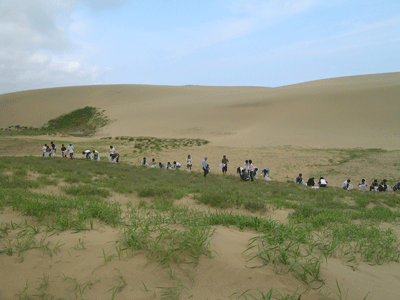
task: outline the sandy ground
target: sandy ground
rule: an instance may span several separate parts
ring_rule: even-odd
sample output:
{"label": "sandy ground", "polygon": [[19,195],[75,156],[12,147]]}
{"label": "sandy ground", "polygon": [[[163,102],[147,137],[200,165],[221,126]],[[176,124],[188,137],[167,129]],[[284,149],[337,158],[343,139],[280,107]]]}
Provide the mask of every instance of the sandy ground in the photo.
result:
{"label": "sandy ground", "polygon": [[[281,181],[292,180],[302,171],[304,178],[324,176],[330,185],[338,186],[349,177],[355,184],[363,177],[369,182],[375,179],[399,180],[400,163],[399,152],[400,72],[323,80],[276,88],[252,87],[151,86],[123,85],[71,87],[11,93],[0,96],[0,128],[12,125],[39,126],[63,113],[89,105],[102,109],[114,121],[93,138],[80,138],[53,136],[0,138],[0,155],[40,155],[42,142],[56,141],[76,143],[76,153],[88,149],[103,136],[151,136],[165,138],[203,138],[212,142],[205,146],[144,153],[148,157],[164,162],[177,160],[184,166],[187,155],[192,154],[195,171],[200,171],[202,158],[206,155],[213,172],[217,172],[223,154],[230,160],[228,174],[235,174],[237,167],[242,166],[245,159],[252,159],[260,169],[267,167],[271,169],[271,179]],[[49,237],[52,246],[59,242],[64,244],[58,253],[51,258],[37,249],[26,251],[23,257],[0,255],[0,299],[18,299],[17,293],[23,291],[27,278],[30,282],[29,293],[34,295],[44,275],[50,276],[47,292],[58,297],[79,299],[79,293],[68,295],[67,291],[90,282],[83,295],[83,299],[112,299],[111,289],[120,283],[120,270],[127,284],[116,295],[115,299],[154,299],[154,291],[160,298],[161,290],[156,287],[171,286],[168,270],[147,261],[146,256],[141,253],[121,258],[114,257],[104,265],[103,251],[116,256],[113,241],[118,239],[119,230],[96,223],[93,231],[76,233],[68,231]],[[217,227],[210,244],[215,256],[201,259],[193,282],[190,265],[175,271],[189,291],[183,288],[180,299],[228,299],[231,294],[238,293],[232,299],[251,288],[267,291],[271,286],[283,294],[291,293],[300,285],[299,292],[306,288],[290,274],[277,275],[271,267],[249,269],[251,252],[242,253],[247,249],[249,240],[257,234],[251,231],[240,231],[235,228]],[[313,290],[300,299],[338,299],[336,279],[342,290],[343,299],[362,299],[368,294],[367,299],[399,299],[400,264],[394,263],[377,266],[361,263],[355,271],[339,258],[331,259],[322,265],[322,274],[325,284],[319,292]],[[341,148],[383,148],[391,151],[362,156],[343,164],[339,162],[349,156]],[[115,146],[122,155],[121,159],[133,164],[138,164],[143,155],[133,155],[131,144],[118,142]],[[7,208],[0,215],[0,222],[21,222],[26,218]],[[285,223],[290,210],[270,210],[261,216]],[[200,210],[210,209],[187,196],[176,203]],[[109,201],[138,203],[138,197],[114,194]],[[46,187],[35,192],[58,195],[64,193],[57,187]],[[107,153],[107,146],[99,148],[103,160]],[[400,226],[387,224],[400,235]],[[238,209],[237,213],[249,213]]]}
{"label": "sandy ground", "polygon": [[214,145],[247,148],[286,145],[306,147],[373,148],[398,149],[400,145],[398,129],[400,122],[398,117],[400,109],[400,72],[329,79],[275,88],[251,87],[158,86],[132,85],[114,85],[69,87],[29,91],[0,95],[0,129],[12,125],[31,126],[38,127],[61,114],[88,105],[104,109],[106,114],[115,121],[99,133],[104,136],[122,136],[188,137],[209,139]]}

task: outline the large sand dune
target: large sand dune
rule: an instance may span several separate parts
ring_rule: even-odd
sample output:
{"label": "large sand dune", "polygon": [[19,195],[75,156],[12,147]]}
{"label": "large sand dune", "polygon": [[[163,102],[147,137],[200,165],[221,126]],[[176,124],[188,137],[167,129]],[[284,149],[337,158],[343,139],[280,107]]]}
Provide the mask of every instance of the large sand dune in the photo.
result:
{"label": "large sand dune", "polygon": [[253,87],[156,86],[138,85],[112,85],[69,87],[27,91],[0,95],[0,127],[6,127],[10,125],[41,126],[49,120],[62,114],[89,105],[103,109],[113,122],[98,134],[104,136],[122,136],[191,137],[208,139],[216,146],[256,147],[263,146],[288,145],[307,147],[376,147],[396,150],[400,145],[398,136],[400,105],[400,73],[379,74],[328,79],[275,88]]}

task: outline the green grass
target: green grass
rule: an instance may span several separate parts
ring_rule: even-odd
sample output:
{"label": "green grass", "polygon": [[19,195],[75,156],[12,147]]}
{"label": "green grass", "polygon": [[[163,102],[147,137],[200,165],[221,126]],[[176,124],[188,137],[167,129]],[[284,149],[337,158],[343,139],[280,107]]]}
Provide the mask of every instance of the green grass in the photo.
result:
{"label": "green grass", "polygon": [[[163,297],[190,297],[190,290],[174,272],[185,268],[194,274],[201,259],[211,259],[216,254],[211,247],[211,241],[218,226],[234,227],[240,230],[253,230],[259,234],[250,240],[246,254],[251,255],[245,266],[252,268],[261,268],[269,264],[277,274],[291,273],[308,291],[321,288],[324,282],[320,266],[331,258],[337,257],[355,271],[361,262],[377,265],[400,261],[400,244],[394,230],[381,227],[382,222],[397,224],[400,218],[399,197],[394,193],[350,193],[339,188],[314,190],[288,182],[276,182],[266,185],[264,181],[242,182],[235,176],[223,176],[210,174],[205,179],[201,173],[170,171],[131,166],[121,163],[114,166],[107,161],[96,162],[85,160],[45,159],[41,157],[0,157],[0,210],[9,207],[32,219],[21,223],[0,223],[0,255],[18,256],[22,259],[23,253],[32,249],[41,249],[45,255],[57,255],[60,245],[51,244],[47,239],[38,239],[36,234],[45,232],[50,234],[65,230],[84,231],[93,229],[94,219],[119,229],[119,237],[115,244],[115,252],[104,253],[104,266],[110,261],[117,259],[128,259],[132,254],[143,253],[149,261],[168,269],[173,285],[164,287],[156,287]],[[283,295],[274,290],[263,291],[251,289],[234,296],[241,299],[258,297],[276,299],[296,299],[298,293]],[[291,209],[288,224],[283,224],[262,216],[265,211],[278,208]],[[219,209],[216,211],[199,211],[175,203],[183,197],[192,197],[202,203]],[[111,201],[114,193],[134,193],[142,199],[137,206],[130,204],[125,205]],[[27,189],[60,184],[66,196],[46,195],[29,191]],[[114,297],[126,285],[121,272],[119,283],[107,292]],[[236,207],[261,214],[234,213]],[[43,290],[48,279],[44,274],[40,281]],[[31,174],[38,174],[36,179],[29,179]]]}
{"label": "green grass", "polygon": [[38,128],[16,125],[10,126],[8,128],[0,130],[0,135],[42,135],[56,133],[69,134],[79,136],[87,136],[95,133],[97,129],[109,124],[110,120],[104,115],[104,111],[100,111],[96,108],[87,106],[86,107],[72,111],[50,120],[43,126]]}

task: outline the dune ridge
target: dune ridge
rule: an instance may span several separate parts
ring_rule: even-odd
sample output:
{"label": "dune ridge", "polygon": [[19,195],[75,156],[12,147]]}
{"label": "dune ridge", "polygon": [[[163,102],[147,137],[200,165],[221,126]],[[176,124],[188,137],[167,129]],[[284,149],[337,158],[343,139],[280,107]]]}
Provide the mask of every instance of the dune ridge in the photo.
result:
{"label": "dune ridge", "polygon": [[274,88],[260,87],[161,86],[139,85],[113,85],[66,87],[28,91],[0,95],[0,128],[15,125],[40,127],[50,119],[71,111],[88,105],[102,109],[114,121],[97,134],[99,136],[118,136],[193,137],[207,139],[219,146],[236,146],[255,147],[277,145],[288,145],[308,147],[337,147],[350,148],[354,147],[396,149],[400,146],[397,130],[400,124],[398,116],[400,109],[400,72],[327,79]]}

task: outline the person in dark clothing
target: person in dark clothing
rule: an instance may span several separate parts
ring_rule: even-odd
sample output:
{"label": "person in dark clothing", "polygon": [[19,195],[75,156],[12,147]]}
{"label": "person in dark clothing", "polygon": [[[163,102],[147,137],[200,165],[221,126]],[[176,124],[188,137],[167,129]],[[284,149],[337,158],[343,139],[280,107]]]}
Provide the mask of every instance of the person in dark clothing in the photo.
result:
{"label": "person in dark clothing", "polygon": [[378,191],[381,192],[388,190],[387,189],[386,179],[385,179],[379,184],[378,189]]}
{"label": "person in dark clothing", "polygon": [[400,189],[400,182],[399,182],[395,184],[393,188],[393,191],[396,191]]}
{"label": "person in dark clothing", "polygon": [[379,184],[378,183],[377,179],[376,179],[371,183],[370,187],[370,191],[374,191],[375,189],[376,186],[377,188]]}
{"label": "person in dark clothing", "polygon": [[229,161],[224,154],[222,161],[223,166],[222,169],[223,174],[225,174],[226,176],[227,170],[227,164]]}
{"label": "person in dark clothing", "polygon": [[298,177],[296,179],[296,184],[301,184],[303,180],[302,178],[302,174],[300,173]]}
{"label": "person in dark clothing", "polygon": [[314,177],[313,177],[309,178],[309,180],[307,182],[307,186],[314,186],[315,184]]}
{"label": "person in dark clothing", "polygon": [[66,151],[67,149],[63,143],[61,149],[62,157],[66,157]]}

